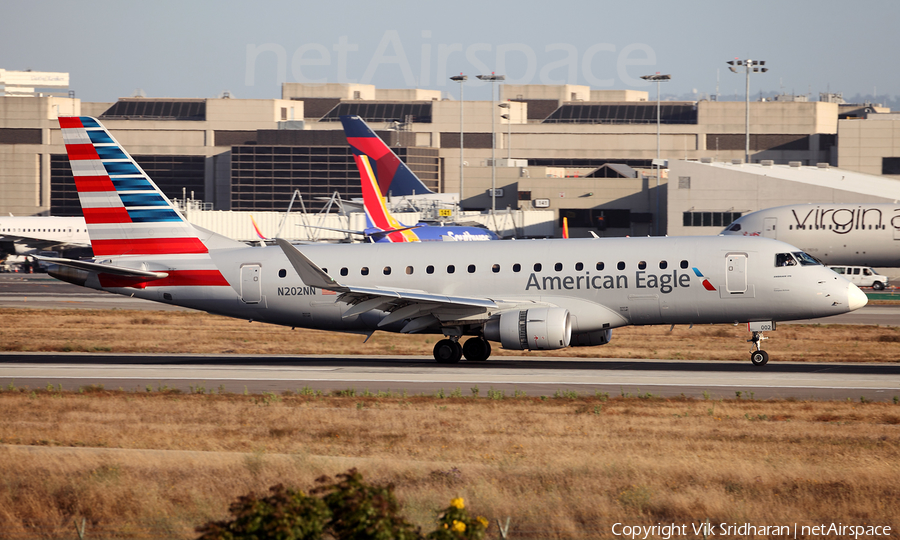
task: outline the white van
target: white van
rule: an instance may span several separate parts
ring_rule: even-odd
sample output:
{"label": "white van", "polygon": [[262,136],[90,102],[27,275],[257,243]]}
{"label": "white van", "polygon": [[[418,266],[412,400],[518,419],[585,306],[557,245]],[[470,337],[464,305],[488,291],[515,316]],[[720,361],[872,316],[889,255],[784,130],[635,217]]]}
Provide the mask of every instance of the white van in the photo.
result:
{"label": "white van", "polygon": [[883,290],[889,283],[889,278],[885,276],[879,275],[870,267],[854,266],[829,266],[830,269],[843,276],[858,286],[863,287],[871,287],[877,290]]}

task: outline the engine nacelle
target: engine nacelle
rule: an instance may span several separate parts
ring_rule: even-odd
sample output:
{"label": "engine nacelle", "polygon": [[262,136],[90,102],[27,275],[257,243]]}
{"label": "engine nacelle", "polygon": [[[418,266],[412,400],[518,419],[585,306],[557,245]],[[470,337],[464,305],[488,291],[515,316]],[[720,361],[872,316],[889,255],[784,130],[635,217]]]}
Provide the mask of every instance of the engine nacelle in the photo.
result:
{"label": "engine nacelle", "polygon": [[572,334],[572,327],[568,310],[561,308],[531,308],[533,309],[504,312],[498,317],[490,319],[484,326],[484,332],[485,338],[491,341],[500,342],[504,349],[519,350],[548,350],[564,348],[569,346]]}

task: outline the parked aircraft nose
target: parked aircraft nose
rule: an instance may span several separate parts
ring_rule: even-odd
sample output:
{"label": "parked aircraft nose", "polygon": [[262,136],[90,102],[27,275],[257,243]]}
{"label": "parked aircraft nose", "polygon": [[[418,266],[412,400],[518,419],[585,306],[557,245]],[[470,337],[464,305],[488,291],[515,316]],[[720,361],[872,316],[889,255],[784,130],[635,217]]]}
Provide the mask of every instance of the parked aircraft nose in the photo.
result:
{"label": "parked aircraft nose", "polygon": [[868,301],[866,294],[862,291],[855,284],[851,283],[848,286],[848,306],[851,311],[858,309],[866,305]]}

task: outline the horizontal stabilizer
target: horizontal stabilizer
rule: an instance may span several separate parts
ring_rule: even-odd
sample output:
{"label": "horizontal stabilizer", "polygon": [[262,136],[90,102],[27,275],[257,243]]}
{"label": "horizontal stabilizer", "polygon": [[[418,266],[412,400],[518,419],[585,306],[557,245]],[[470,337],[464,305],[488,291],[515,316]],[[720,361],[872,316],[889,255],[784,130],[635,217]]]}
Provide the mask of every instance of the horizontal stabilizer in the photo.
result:
{"label": "horizontal stabilizer", "polygon": [[34,256],[38,261],[85,270],[93,272],[127,277],[140,278],[146,281],[166,278],[169,274],[165,272],[160,272],[144,271],[105,264],[101,264],[77,260],[39,256]]}

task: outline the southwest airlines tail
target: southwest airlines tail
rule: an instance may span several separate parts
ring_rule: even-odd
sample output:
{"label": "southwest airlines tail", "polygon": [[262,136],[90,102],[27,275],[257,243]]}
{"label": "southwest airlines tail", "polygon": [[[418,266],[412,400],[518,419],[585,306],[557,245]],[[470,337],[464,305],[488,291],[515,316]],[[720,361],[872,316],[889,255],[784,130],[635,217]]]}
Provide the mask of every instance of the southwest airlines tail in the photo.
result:
{"label": "southwest airlines tail", "polygon": [[371,129],[360,116],[340,116],[346,136],[355,156],[366,156],[371,161],[371,168],[374,173],[377,186],[382,196],[406,196],[428,194],[434,194],[421,181]]}
{"label": "southwest airlines tail", "polygon": [[346,135],[352,150],[360,175],[364,206],[370,228],[367,233],[378,241],[401,242],[415,242],[420,240],[414,231],[398,222],[388,211],[384,197],[389,191],[396,194],[431,193],[424,185],[373,131],[357,116],[340,116]]}

